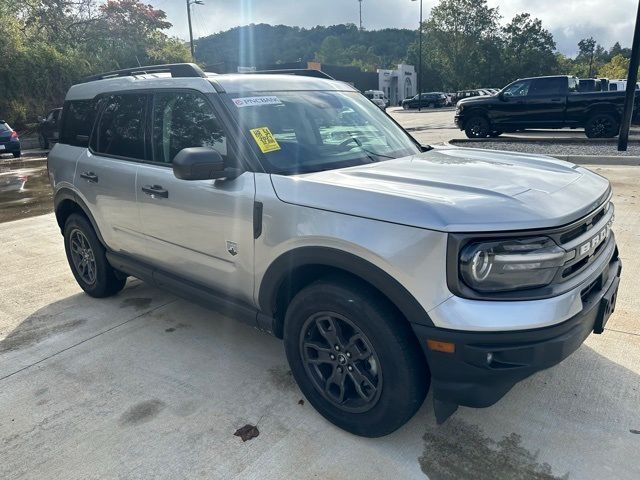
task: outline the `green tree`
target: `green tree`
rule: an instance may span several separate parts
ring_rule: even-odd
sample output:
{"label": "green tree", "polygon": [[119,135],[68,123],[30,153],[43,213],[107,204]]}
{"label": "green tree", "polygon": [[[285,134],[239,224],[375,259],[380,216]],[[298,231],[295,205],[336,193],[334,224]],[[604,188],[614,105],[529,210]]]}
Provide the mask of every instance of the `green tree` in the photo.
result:
{"label": "green tree", "polygon": [[340,39],[336,36],[330,35],[323,40],[315,57],[318,62],[329,64],[339,64],[343,63],[344,53],[343,45]]}
{"label": "green tree", "polygon": [[556,44],[551,33],[542,27],[542,22],[536,18],[532,18],[527,12],[514,16],[511,22],[503,28],[503,59],[505,67],[506,80],[531,76],[547,75],[554,72],[558,69],[558,63],[555,53]]}
{"label": "green tree", "polygon": [[605,78],[616,79],[627,78],[627,76],[629,69],[630,60],[622,55],[618,54],[612,58],[610,62],[606,64],[599,68],[598,72],[598,76]]}
{"label": "green tree", "polygon": [[435,70],[440,72],[443,88],[450,90],[456,90],[469,86],[485,86],[493,83],[497,74],[501,71],[499,14],[497,8],[488,7],[486,0],[442,0],[439,4],[431,10],[430,16],[423,26],[424,36],[424,53],[423,64],[428,67],[424,71]]}

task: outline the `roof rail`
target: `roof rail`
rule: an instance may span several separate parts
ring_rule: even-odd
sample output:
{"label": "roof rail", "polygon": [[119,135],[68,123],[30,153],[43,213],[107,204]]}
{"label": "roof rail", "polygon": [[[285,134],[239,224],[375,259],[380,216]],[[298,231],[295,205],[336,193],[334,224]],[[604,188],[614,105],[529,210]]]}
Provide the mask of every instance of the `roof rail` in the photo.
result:
{"label": "roof rail", "polygon": [[190,63],[176,63],[171,64],[144,66],[112,71],[86,77],[83,82],[90,82],[105,79],[130,76],[155,73],[170,73],[172,77],[206,77],[206,74],[196,64]]}
{"label": "roof rail", "polygon": [[335,79],[326,73],[322,71],[313,69],[278,69],[274,70],[264,70],[244,72],[244,73],[249,74],[283,74],[303,76],[335,80]]}

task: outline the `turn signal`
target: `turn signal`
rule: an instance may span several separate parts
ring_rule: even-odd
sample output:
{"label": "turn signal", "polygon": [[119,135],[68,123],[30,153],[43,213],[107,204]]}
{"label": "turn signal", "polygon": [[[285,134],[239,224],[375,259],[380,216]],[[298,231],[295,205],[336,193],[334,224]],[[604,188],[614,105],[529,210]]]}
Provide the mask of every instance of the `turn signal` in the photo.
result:
{"label": "turn signal", "polygon": [[444,353],[455,353],[455,344],[453,343],[434,340],[428,339],[427,341],[427,345],[430,350],[443,352]]}

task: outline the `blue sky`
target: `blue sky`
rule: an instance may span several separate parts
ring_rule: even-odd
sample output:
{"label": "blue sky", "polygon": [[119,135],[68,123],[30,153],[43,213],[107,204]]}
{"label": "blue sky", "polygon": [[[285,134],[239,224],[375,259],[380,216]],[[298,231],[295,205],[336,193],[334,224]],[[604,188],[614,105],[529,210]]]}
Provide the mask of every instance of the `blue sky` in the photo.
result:
{"label": "blue sky", "polygon": [[[570,55],[576,54],[577,43],[581,38],[592,36],[607,48],[618,40],[624,46],[630,46],[638,0],[617,0],[613,1],[591,0],[512,0],[506,1],[488,0],[490,6],[498,6],[505,22],[518,13],[525,11],[541,19],[546,28],[552,31],[561,52]],[[250,23],[262,23],[295,25],[305,27],[343,23],[358,23],[358,0],[203,0],[206,4],[193,6],[193,25],[196,38]],[[407,0],[363,0],[363,26],[368,29],[377,29],[389,27],[416,28],[418,21],[418,3]],[[170,33],[184,39],[188,38],[185,0],[144,0],[159,8],[165,10],[174,26]],[[439,2],[432,0],[424,0],[424,12],[426,17],[431,8]]]}

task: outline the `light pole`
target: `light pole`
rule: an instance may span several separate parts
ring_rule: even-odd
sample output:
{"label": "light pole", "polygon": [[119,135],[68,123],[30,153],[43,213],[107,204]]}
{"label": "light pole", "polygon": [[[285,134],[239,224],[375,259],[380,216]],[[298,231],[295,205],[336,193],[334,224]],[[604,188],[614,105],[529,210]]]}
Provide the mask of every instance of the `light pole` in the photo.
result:
{"label": "light pole", "polygon": [[362,31],[362,1],[364,0],[358,0],[359,2],[359,30]]}
{"label": "light pole", "polygon": [[420,7],[419,32],[419,55],[418,78],[418,110],[421,111],[421,104],[422,66],[422,40],[423,9],[423,0],[410,0],[413,1],[420,1]]}
{"label": "light pole", "polygon": [[193,37],[192,29],[191,14],[190,6],[193,4],[202,5],[204,4],[203,0],[186,0],[188,19],[189,34],[190,42],[190,48],[192,60],[196,61],[195,60],[194,48]]}
{"label": "light pole", "polygon": [[627,80],[625,101],[621,125],[619,133],[618,146],[618,151],[627,151],[630,126],[632,120],[636,90],[636,85],[638,77],[638,69],[640,65],[640,3],[637,12],[632,45],[632,50]]}

